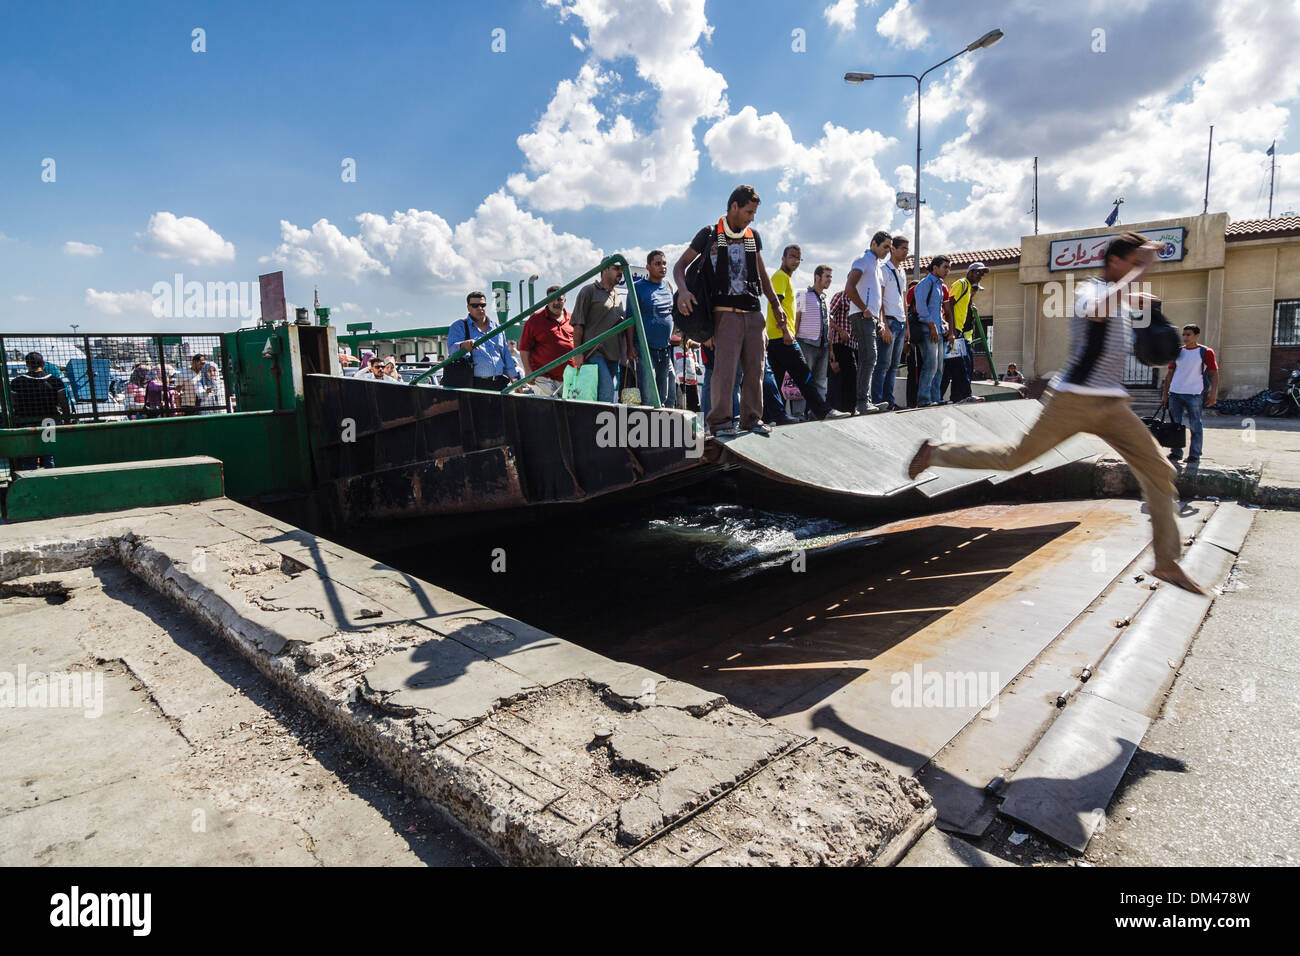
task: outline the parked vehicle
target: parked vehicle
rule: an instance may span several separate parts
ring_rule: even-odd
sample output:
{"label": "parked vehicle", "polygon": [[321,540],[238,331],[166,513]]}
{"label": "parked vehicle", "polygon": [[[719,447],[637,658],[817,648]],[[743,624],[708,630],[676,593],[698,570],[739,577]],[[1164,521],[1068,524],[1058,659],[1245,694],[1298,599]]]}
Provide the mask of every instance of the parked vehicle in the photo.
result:
{"label": "parked vehicle", "polygon": [[1290,372],[1291,373],[1285,386],[1280,390],[1268,394],[1265,398],[1267,414],[1273,417],[1278,417],[1294,415],[1300,412],[1300,366]]}

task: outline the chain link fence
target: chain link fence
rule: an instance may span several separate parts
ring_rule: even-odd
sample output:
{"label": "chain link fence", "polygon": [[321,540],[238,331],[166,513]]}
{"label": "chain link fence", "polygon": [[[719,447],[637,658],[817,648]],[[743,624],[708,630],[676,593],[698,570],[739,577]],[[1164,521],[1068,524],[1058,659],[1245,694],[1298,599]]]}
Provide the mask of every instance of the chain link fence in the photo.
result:
{"label": "chain link fence", "polygon": [[[236,410],[228,362],[220,335],[82,335],[65,334],[25,335],[0,335],[0,350],[5,362],[5,375],[0,390],[0,427],[30,427],[52,416],[61,422],[104,422],[200,414],[218,414]],[[51,397],[50,382],[44,375],[62,382],[66,405]],[[27,356],[39,354],[44,370],[29,371]]]}

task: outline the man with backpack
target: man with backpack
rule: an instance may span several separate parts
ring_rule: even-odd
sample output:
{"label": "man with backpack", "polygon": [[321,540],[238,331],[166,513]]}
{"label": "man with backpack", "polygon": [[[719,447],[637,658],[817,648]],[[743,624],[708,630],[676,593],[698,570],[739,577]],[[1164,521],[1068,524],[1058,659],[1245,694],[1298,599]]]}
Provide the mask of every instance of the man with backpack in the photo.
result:
{"label": "man with backpack", "polygon": [[[14,427],[43,427],[47,421],[70,422],[71,416],[65,384],[59,376],[46,371],[43,356],[34,350],[25,356],[26,371],[18,374],[9,382]],[[24,470],[55,467],[53,455],[25,456],[13,459],[13,470]]]}
{"label": "man with backpack", "polygon": [[[1191,433],[1190,453],[1187,459],[1189,464],[1198,463],[1201,457],[1203,438],[1202,411],[1217,404],[1218,383],[1219,379],[1217,361],[1213,349],[1199,344],[1200,326],[1189,324],[1182,328],[1183,347],[1175,361],[1170,363],[1163,386],[1162,403],[1168,405],[1174,422],[1188,427]],[[1181,449],[1175,449],[1169,455],[1170,460],[1176,462],[1181,459]]]}
{"label": "man with backpack", "polygon": [[[767,435],[772,430],[762,422],[765,359],[765,320],[761,311],[760,294],[768,300],[779,325],[787,325],[786,310],[773,288],[761,255],[761,239],[752,226],[760,200],[752,186],[740,185],[730,194],[725,215],[712,225],[700,229],[673,268],[677,290],[676,311],[689,318],[697,304],[712,310],[712,335],[700,335],[698,316],[685,331],[701,341],[713,338],[714,358],[710,373],[710,409],[705,424],[715,436],[728,437],[738,434],[732,423],[733,393],[738,361],[743,371],[740,428]],[[688,278],[687,269],[699,257],[694,278]],[[700,303],[700,294],[708,298]]]}
{"label": "man with backpack", "polygon": [[1111,240],[1107,247],[1101,277],[1078,283],[1070,332],[1070,362],[1052,381],[1052,394],[1028,432],[1018,442],[993,445],[933,444],[924,440],[906,471],[913,482],[930,466],[1014,471],[1080,431],[1090,433],[1109,443],[1127,463],[1139,483],[1153,525],[1154,577],[1200,595],[1204,590],[1179,566],[1181,539],[1175,512],[1176,489],[1174,467],[1164,458],[1152,434],[1132,410],[1130,396],[1122,381],[1132,347],[1133,283],[1140,279],[1155,259],[1160,246],[1131,231]]}

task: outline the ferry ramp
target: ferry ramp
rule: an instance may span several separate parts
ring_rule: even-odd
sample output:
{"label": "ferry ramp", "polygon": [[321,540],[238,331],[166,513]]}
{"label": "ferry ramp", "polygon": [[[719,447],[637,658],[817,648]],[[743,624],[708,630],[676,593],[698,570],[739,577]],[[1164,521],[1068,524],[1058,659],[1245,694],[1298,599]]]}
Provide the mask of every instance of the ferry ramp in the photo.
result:
{"label": "ferry ramp", "polygon": [[1105,449],[1101,442],[1088,435],[1079,434],[1011,472],[974,469],[931,468],[916,480],[907,478],[906,468],[922,440],[971,444],[997,444],[1015,441],[1031,427],[1044,407],[1037,401],[1009,401],[919,409],[806,423],[773,429],[769,435],[748,433],[719,441],[722,461],[784,483],[835,494],[860,498],[887,498],[915,489],[929,498],[981,483],[997,485],[1025,474],[1037,474],[1097,455]]}

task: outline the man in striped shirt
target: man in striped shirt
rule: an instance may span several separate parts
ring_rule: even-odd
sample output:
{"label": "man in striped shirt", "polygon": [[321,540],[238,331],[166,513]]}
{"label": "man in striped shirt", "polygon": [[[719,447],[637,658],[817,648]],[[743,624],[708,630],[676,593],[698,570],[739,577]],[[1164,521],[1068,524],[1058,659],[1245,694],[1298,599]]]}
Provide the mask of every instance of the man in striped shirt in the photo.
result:
{"label": "man in striped shirt", "polygon": [[1070,363],[1052,382],[1053,393],[1028,433],[1016,445],[969,446],[923,442],[907,470],[912,481],[931,466],[1014,471],[1078,432],[1089,432],[1103,439],[1124,458],[1139,482],[1152,521],[1155,564],[1153,576],[1197,594],[1205,592],[1179,565],[1180,538],[1175,519],[1175,471],[1134,411],[1122,378],[1130,349],[1132,305],[1130,285],[1146,272],[1160,246],[1131,231],[1113,239],[1107,248],[1101,278],[1079,284],[1071,326]]}

